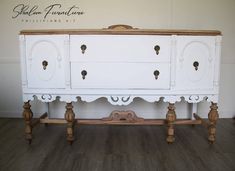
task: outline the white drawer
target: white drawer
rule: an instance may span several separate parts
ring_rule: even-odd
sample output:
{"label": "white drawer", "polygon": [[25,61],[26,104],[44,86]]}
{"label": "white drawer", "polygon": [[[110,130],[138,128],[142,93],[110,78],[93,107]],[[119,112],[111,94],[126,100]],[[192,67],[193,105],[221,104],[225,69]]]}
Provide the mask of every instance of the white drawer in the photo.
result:
{"label": "white drawer", "polygon": [[[71,35],[70,38],[70,57],[71,61],[78,61],[82,62],[93,61],[108,61],[131,62],[170,62],[171,36],[146,35]],[[86,50],[82,51],[82,46]]]}
{"label": "white drawer", "polygon": [[[156,64],[158,63],[71,63],[71,74],[72,88],[84,88],[121,89],[169,89],[170,77],[170,65],[166,63]],[[157,79],[154,74],[159,74]]]}

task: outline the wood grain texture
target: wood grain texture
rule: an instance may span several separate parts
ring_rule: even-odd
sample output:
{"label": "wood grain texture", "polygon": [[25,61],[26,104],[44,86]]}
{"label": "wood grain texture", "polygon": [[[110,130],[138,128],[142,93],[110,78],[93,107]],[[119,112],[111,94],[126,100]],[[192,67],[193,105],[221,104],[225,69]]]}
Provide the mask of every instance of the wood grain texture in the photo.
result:
{"label": "wood grain texture", "polygon": [[[75,119],[78,125],[165,125],[166,123],[165,119],[146,119],[142,121],[132,122],[114,121],[107,121],[99,119]],[[191,125],[202,124],[202,122],[203,121],[199,120],[179,119],[174,122],[174,125]],[[45,124],[65,124],[68,122],[64,119],[52,119],[46,118],[44,119],[40,119],[40,123]]]}
{"label": "wood grain texture", "polygon": [[208,139],[210,143],[214,143],[215,139],[216,127],[216,121],[217,121],[219,117],[218,110],[217,110],[218,108],[217,103],[212,103],[210,107],[211,109],[208,115],[209,122],[208,131],[209,134]]}
{"label": "wood grain texture", "polygon": [[25,121],[25,137],[28,141],[30,145],[31,144],[33,136],[32,138],[32,122],[33,112],[31,110],[31,106],[29,101],[27,102],[25,102],[23,106],[23,114],[22,114]]}
{"label": "wood grain texture", "polygon": [[235,138],[235,121],[231,119],[218,119],[217,124],[217,142],[213,145],[208,144],[207,139],[207,132],[203,126],[192,127],[189,125],[179,125],[175,134],[176,143],[169,145],[164,141],[166,128],[162,126],[119,126],[89,125],[76,127],[75,131],[75,135],[80,140],[75,140],[73,146],[69,146],[66,141],[66,137],[65,133],[66,125],[55,125],[46,127],[40,124],[34,131],[35,138],[31,145],[28,145],[23,137],[24,123],[23,119],[0,119],[0,170],[3,171],[48,171],[52,170],[91,171],[159,171],[163,170],[166,171],[170,170],[179,171],[197,170],[204,171],[231,171],[235,170],[235,150],[234,146]]}
{"label": "wood grain texture", "polygon": [[167,136],[166,141],[169,143],[173,143],[175,141],[174,132],[174,127],[173,125],[176,119],[175,107],[174,104],[169,103],[168,107],[168,111],[166,115],[166,120],[168,129],[167,132]]}
{"label": "wood grain texture", "polygon": [[141,118],[137,116],[135,112],[130,110],[124,111],[115,110],[112,112],[111,113],[109,117],[102,118],[103,121],[114,121],[119,122],[130,123],[143,122],[144,120],[144,118]]}
{"label": "wood grain texture", "polygon": [[223,34],[219,31],[217,30],[179,30],[159,29],[133,29],[123,30],[99,29],[63,29],[65,30],[59,29],[52,29],[50,30],[24,30],[20,31],[20,34],[23,35],[48,35],[61,34],[80,35],[186,35],[205,36],[212,36],[219,35]]}
{"label": "wood grain texture", "polygon": [[75,113],[73,112],[73,108],[72,103],[67,103],[66,106],[65,119],[67,122],[67,141],[71,144],[73,143],[74,139],[74,129],[75,117]]}

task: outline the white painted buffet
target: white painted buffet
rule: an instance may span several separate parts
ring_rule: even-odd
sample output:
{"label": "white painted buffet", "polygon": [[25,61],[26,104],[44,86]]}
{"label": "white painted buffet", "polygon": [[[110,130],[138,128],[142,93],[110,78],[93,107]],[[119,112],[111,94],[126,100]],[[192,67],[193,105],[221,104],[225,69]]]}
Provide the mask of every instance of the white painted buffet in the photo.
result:
{"label": "white painted buffet", "polygon": [[[207,126],[209,134],[208,139],[212,144],[215,140],[215,131],[216,121],[218,117],[217,107],[219,88],[220,58],[221,44],[221,32],[209,30],[155,30],[137,29],[124,25],[114,25],[107,29],[61,30],[24,30],[20,32],[20,48],[22,79],[22,83],[24,107],[23,116],[25,120],[25,130],[26,138],[31,144],[32,136],[32,129],[36,123],[58,123],[67,124],[67,139],[71,144],[74,139],[74,124],[123,124],[146,125],[144,124],[156,125],[167,124],[167,142],[170,143],[174,141],[174,124],[202,124]],[[148,119],[138,118],[133,111],[113,111],[108,118],[92,120],[85,120],[76,118],[73,109],[72,103],[77,101],[79,97],[82,101],[89,102],[94,101],[99,98],[104,97],[113,105],[127,105],[133,102],[136,97],[141,98],[149,102],[155,102],[161,99],[165,102],[169,103],[166,119]],[[53,119],[48,117],[46,113],[36,120],[32,120],[33,114],[30,108],[30,102],[36,98],[43,102],[51,102],[58,99],[67,103],[65,114],[65,119]],[[174,103],[183,100],[193,104],[192,111],[196,119],[177,120]],[[200,118],[196,109],[196,104],[202,100],[206,100],[212,103],[211,108],[208,115],[209,121],[207,122]]]}

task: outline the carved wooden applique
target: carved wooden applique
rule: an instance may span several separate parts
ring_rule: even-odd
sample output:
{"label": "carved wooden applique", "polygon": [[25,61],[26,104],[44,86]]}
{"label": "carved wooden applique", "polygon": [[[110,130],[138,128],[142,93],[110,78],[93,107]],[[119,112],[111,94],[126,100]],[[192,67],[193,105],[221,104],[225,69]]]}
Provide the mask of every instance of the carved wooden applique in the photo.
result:
{"label": "carved wooden applique", "polygon": [[116,110],[112,112],[109,117],[103,118],[101,119],[104,121],[122,122],[129,122],[131,123],[144,121],[144,119],[143,118],[139,118],[135,113],[135,112],[130,110],[126,111],[120,111]]}

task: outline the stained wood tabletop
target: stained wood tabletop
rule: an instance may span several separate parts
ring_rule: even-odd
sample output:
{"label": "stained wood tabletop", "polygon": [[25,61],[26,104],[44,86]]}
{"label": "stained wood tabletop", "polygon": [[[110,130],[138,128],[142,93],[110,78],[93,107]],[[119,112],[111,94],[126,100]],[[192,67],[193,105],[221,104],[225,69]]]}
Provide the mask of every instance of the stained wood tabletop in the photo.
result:
{"label": "stained wood tabletop", "polygon": [[197,30],[177,29],[128,29],[122,30],[102,29],[46,29],[44,30],[24,30],[20,31],[21,36],[22,35],[46,35],[61,34],[80,35],[186,35],[205,36],[212,36],[221,35],[222,33],[218,30]]}

